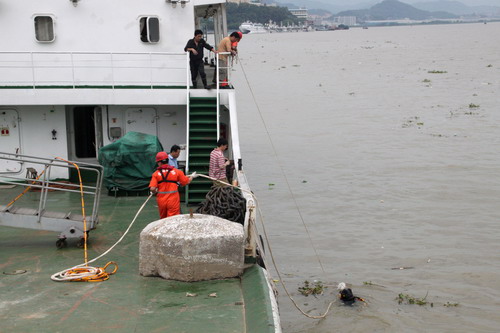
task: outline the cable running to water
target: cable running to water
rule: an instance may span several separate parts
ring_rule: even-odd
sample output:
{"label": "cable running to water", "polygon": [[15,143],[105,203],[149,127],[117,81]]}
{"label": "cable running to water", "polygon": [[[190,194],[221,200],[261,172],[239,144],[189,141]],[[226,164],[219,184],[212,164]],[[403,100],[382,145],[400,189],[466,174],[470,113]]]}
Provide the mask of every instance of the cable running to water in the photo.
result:
{"label": "cable running to water", "polygon": [[312,240],[310,233],[302,215],[301,211],[298,205],[295,197],[291,189],[291,187],[287,177],[279,161],[276,149],[270,135],[269,131],[262,115],[262,113],[258,104],[251,86],[249,82],[241,61],[238,61],[239,63],[252,96],[254,102],[258,111],[261,121],[265,129],[267,136],[277,160],[282,174],[284,177],[290,194],[291,194],[294,204],[299,215],[312,247],[315,253],[318,262],[323,272],[326,273],[317,251]]}

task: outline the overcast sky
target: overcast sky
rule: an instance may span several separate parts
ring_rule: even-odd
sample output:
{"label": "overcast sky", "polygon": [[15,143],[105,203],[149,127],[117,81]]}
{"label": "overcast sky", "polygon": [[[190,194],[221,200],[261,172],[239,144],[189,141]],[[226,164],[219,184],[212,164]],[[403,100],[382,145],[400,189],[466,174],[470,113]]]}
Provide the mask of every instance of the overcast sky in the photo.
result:
{"label": "overcast sky", "polygon": [[[319,1],[330,4],[335,5],[347,6],[352,4],[359,3],[377,3],[383,0],[376,1],[378,0],[369,1],[371,0],[319,0]],[[457,0],[457,1],[469,6],[486,5],[500,6],[500,0]],[[438,0],[399,0],[399,1],[410,4],[420,2],[432,2]]]}

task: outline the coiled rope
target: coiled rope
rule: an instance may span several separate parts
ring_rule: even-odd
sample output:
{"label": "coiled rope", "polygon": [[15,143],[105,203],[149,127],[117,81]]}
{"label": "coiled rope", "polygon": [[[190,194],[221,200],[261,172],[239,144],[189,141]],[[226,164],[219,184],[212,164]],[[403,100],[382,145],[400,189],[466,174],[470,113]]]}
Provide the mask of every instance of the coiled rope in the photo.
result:
{"label": "coiled rope", "polygon": [[[81,177],[80,170],[77,164],[58,157],[55,158],[74,165],[77,170],[80,184],[81,203],[84,226],[84,263],[64,270],[56,273],[51,276],[51,280],[58,282],[101,282],[109,279],[109,276],[116,273],[118,269],[117,263],[113,261],[108,262],[104,267],[96,267],[88,266],[88,264],[97,260],[109,253],[114,247],[120,243],[127,234],[146,204],[152,196],[151,193],[146,200],[138,210],[134,218],[124,233],[116,243],[112,245],[109,249],[102,254],[88,262],[87,247],[87,231],[83,190],[83,183]],[[111,265],[115,266],[111,272],[107,272],[106,268]]]}

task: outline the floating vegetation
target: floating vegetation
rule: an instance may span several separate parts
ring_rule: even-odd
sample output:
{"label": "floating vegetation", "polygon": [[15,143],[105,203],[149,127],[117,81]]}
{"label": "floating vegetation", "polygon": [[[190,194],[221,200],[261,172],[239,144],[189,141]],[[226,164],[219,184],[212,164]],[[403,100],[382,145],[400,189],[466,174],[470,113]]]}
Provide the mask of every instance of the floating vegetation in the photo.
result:
{"label": "floating vegetation", "polygon": [[431,70],[432,71],[428,71],[428,73],[435,74],[443,74],[447,73],[447,71]]}
{"label": "floating vegetation", "polygon": [[300,67],[300,65],[294,64],[294,65],[291,66],[295,67]]}
{"label": "floating vegetation", "polygon": [[465,114],[463,115],[477,115],[480,113],[471,111],[467,111],[463,113]]}
{"label": "floating vegetation", "polygon": [[315,281],[313,285],[309,281],[305,280],[304,285],[298,288],[298,290],[301,294],[305,296],[314,295],[319,295],[323,294],[324,289],[326,288],[321,281]]}
{"label": "floating vegetation", "polygon": [[430,83],[432,81],[428,79],[424,79],[422,82],[426,83]]}
{"label": "floating vegetation", "polygon": [[[426,296],[422,298],[418,298],[407,294],[400,293],[397,298],[398,304],[408,304],[412,305],[414,304],[422,306],[429,304],[426,300],[427,296],[427,293]],[[431,307],[433,307],[433,303],[430,303]]]}
{"label": "floating vegetation", "polygon": [[367,286],[374,286],[381,287],[385,288],[385,286],[378,284],[374,283],[371,281],[364,281],[363,284]]}
{"label": "floating vegetation", "polygon": [[423,123],[418,116],[414,116],[416,117],[411,117],[404,122],[402,126],[404,128],[408,128],[416,125],[417,126],[422,126],[424,125],[424,121]]}
{"label": "floating vegetation", "polygon": [[475,105],[477,104],[470,103],[469,106],[469,108],[478,108],[481,106],[479,105]]}
{"label": "floating vegetation", "polygon": [[452,303],[448,302],[444,304],[443,305],[443,306],[448,307],[455,307],[459,306],[459,303]]}

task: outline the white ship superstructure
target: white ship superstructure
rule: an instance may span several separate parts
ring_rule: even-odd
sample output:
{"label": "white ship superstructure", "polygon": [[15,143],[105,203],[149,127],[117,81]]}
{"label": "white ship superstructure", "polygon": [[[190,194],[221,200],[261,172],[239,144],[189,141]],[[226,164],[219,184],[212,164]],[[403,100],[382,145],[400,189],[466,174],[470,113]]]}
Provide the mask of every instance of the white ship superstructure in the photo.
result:
{"label": "white ship superstructure", "polygon": [[[202,17],[213,17],[216,44],[227,34],[224,0],[187,1],[77,0],[45,1],[32,0],[14,1],[0,0],[0,6],[0,80],[0,105],[1,151],[29,155],[59,157],[79,161],[96,162],[96,155],[99,148],[116,140],[131,131],[157,135],[166,149],[173,144],[185,145],[181,159],[187,160],[188,143],[189,98],[195,96],[217,96],[221,109],[219,113],[219,126],[229,128],[229,98],[235,92],[231,90],[215,92],[190,90],[189,59],[183,49]],[[27,166],[0,160],[0,173],[24,173]]]}

